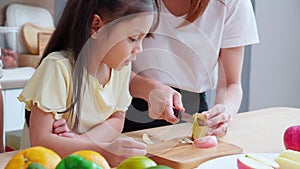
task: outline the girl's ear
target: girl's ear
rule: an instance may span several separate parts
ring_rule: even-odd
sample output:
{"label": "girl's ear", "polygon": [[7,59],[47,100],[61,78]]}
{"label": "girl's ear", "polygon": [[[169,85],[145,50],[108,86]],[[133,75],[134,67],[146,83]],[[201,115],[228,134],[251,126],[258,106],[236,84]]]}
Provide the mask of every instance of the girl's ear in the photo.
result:
{"label": "girl's ear", "polygon": [[101,18],[98,14],[94,14],[93,17],[93,19],[91,27],[91,37],[93,38],[97,37],[94,35],[96,35],[98,30],[104,25]]}

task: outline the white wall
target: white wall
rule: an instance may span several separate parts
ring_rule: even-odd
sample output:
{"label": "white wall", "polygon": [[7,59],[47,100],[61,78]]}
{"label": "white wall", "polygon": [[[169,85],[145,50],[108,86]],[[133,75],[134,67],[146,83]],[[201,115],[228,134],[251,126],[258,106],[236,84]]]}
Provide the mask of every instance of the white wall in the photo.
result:
{"label": "white wall", "polygon": [[299,11],[300,4],[300,0],[289,0],[285,1],[279,0],[256,0],[255,5],[256,15],[258,26],[261,43],[257,45],[253,45],[252,49],[250,73],[249,98],[249,110],[251,110],[274,106],[288,106],[300,108],[300,9]]}

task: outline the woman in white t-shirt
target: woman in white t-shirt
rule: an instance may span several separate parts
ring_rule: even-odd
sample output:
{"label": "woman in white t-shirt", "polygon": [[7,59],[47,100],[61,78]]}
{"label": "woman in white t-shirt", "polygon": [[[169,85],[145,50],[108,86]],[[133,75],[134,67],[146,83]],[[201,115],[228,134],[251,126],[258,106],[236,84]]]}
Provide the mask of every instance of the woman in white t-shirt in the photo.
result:
{"label": "woman in white t-shirt", "polygon": [[[207,123],[211,128],[209,134],[221,137],[225,135],[232,116],[238,112],[242,97],[241,76],[244,53],[244,46],[259,42],[255,18],[250,0],[159,0],[161,13],[159,26],[154,33],[154,39],[146,39],[143,43],[144,50],[133,64],[133,71],[141,76],[150,78],[159,81],[164,84],[156,83],[158,90],[153,90],[153,96],[146,99],[149,103],[137,98],[133,99],[133,106],[142,111],[147,110],[149,105],[150,117],[164,119],[174,124],[174,117],[172,109],[184,110],[181,104],[180,97],[173,97],[174,92],[170,92],[163,86],[164,91],[159,91],[160,86],[167,85],[177,90],[184,90],[190,92],[199,94],[198,109],[189,113],[201,112],[206,114],[207,118]],[[163,120],[158,121],[156,120],[145,123],[129,117],[135,115],[128,112],[124,132],[145,128],[171,124]],[[209,108],[205,96],[205,92],[216,88],[216,99],[214,105]],[[140,89],[131,87],[131,93],[135,93],[142,88],[146,89],[147,85],[140,85]],[[158,99],[154,99],[154,94]]]}

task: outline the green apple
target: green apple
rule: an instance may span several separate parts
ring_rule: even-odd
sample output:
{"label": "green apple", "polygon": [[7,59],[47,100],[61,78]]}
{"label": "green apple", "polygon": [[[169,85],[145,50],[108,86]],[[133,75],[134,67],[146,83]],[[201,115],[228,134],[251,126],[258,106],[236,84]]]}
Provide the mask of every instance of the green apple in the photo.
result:
{"label": "green apple", "polygon": [[116,168],[117,169],[143,169],[151,167],[157,166],[156,162],[155,162],[151,159],[145,156],[132,156],[122,161]]}

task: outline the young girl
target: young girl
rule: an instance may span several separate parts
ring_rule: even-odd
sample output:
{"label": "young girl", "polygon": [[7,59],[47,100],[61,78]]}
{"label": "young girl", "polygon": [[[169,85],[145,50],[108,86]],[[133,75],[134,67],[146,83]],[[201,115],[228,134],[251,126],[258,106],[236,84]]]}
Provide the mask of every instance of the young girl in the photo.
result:
{"label": "young girl", "polygon": [[[131,97],[129,93],[129,85],[131,70],[131,61],[135,60],[135,55],[142,50],[142,40],[157,26],[157,4],[152,0],[90,0],[86,1],[76,0],[69,0],[54,33],[35,73],[18,98],[22,102],[26,103],[26,123],[22,139],[26,137],[26,132],[30,131],[30,146],[44,146],[53,150],[63,157],[77,150],[86,149],[97,151],[103,155],[113,167],[128,156],[137,155],[143,155],[147,153],[145,144],[126,137],[120,137],[123,126],[126,111],[131,101]],[[61,134],[57,131],[53,131],[54,122],[62,118],[65,120],[74,135]]]}

